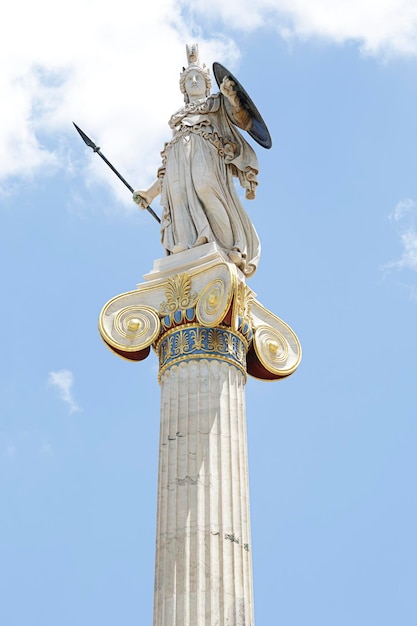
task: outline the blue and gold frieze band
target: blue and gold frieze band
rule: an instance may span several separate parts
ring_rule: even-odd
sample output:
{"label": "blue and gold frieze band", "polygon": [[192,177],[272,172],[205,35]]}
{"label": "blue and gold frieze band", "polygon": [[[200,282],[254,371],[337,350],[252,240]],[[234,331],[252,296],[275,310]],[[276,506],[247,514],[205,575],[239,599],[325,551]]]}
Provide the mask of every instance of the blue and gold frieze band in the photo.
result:
{"label": "blue and gold frieze band", "polygon": [[227,362],[241,370],[246,375],[246,355],[248,344],[242,335],[224,327],[208,328],[193,324],[186,324],[179,327],[174,328],[165,333],[155,347],[159,356],[159,378],[166,369],[179,362],[195,359],[214,359]]}

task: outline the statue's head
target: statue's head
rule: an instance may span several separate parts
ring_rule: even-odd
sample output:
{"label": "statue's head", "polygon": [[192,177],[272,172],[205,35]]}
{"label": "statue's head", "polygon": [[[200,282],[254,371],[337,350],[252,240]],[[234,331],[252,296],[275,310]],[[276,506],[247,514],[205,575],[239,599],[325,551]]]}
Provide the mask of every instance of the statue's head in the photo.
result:
{"label": "statue's head", "polygon": [[[184,96],[184,100],[187,104],[190,100],[190,90],[194,90],[194,94],[198,92],[195,90],[202,91],[201,97],[209,95],[211,87],[210,70],[203,64],[202,68],[199,64],[198,44],[186,45],[186,50],[188,63],[188,67],[183,69],[182,73],[180,75],[180,89]],[[202,88],[202,83],[204,80],[204,91]]]}

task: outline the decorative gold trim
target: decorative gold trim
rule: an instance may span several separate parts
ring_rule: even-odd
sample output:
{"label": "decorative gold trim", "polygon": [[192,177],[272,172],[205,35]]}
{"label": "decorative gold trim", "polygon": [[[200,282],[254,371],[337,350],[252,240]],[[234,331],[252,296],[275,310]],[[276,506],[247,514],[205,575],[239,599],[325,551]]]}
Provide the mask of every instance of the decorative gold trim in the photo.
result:
{"label": "decorative gold trim", "polygon": [[[301,360],[301,345],[291,328],[255,300],[256,294],[247,286],[244,278],[234,264],[219,259],[220,253],[212,248],[206,262],[195,254],[191,255],[193,262],[163,264],[145,277],[145,283],[137,285],[137,289],[112,298],[102,309],[99,319],[99,331],[107,347],[123,358],[130,360],[140,360],[146,358],[151,344],[160,354],[160,364],[161,372],[183,359],[206,358],[229,362],[242,370],[246,362],[245,373],[268,380],[285,377],[296,370]],[[253,341],[254,347],[249,349]]]}
{"label": "decorative gold trim", "polygon": [[[180,326],[173,327],[162,333],[157,340],[153,345],[154,350],[157,352],[160,344],[163,339],[168,336],[172,334],[177,332],[182,329],[192,328],[196,328],[197,326],[195,322],[185,324],[181,324]],[[223,330],[229,331],[238,336],[242,340],[245,345],[246,350],[250,347],[246,337],[238,330],[233,330],[228,326],[224,324],[220,324],[215,328],[225,329]]]}
{"label": "decorative gold trim", "polygon": [[240,282],[238,285],[236,298],[237,302],[237,311],[242,320],[242,325],[246,323],[251,326],[251,315],[250,315],[252,306],[255,299],[253,291],[244,283]]}
{"label": "decorative gold trim", "polygon": [[113,334],[107,332],[103,319],[108,306],[106,305],[102,311],[99,320],[99,332],[105,343],[114,348],[126,352],[137,352],[151,345],[157,338],[160,332],[161,325],[157,311],[152,307],[144,305],[140,306],[131,305],[121,308],[113,317],[112,328]]}
{"label": "decorative gold trim", "polygon": [[191,308],[193,308],[197,299],[197,294],[191,292],[191,277],[186,273],[181,274],[177,274],[172,278],[168,278],[166,282],[165,291],[167,300],[162,302],[160,306],[160,313],[164,315],[168,314],[172,315],[175,311],[180,310],[182,311]]}
{"label": "decorative gold trim", "polygon": [[[144,359],[137,360],[133,358],[129,358],[129,357],[119,353],[116,349],[115,351],[101,336],[104,345],[112,354],[121,359],[124,361],[131,362],[129,363],[135,362],[139,362]],[[126,349],[125,352],[127,353]]]}
{"label": "decorative gold trim", "polygon": [[[256,328],[253,339],[253,343],[256,354],[261,364],[271,373],[283,377],[292,374],[297,368],[301,359],[301,354],[300,352],[295,364],[290,367],[284,367],[289,355],[289,344],[287,340],[279,331],[272,327],[267,325],[261,325]],[[299,345],[298,339],[291,330],[291,333]]]}
{"label": "decorative gold trim", "polygon": [[233,296],[233,290],[225,282],[222,278],[216,278],[203,288],[203,289],[198,297],[196,307],[196,316],[198,321],[205,327],[213,327],[219,325],[225,317],[230,307]]}
{"label": "decorative gold trim", "polygon": [[246,374],[246,355],[248,347],[248,343],[241,333],[232,331],[229,327],[223,325],[209,328],[195,325],[194,323],[173,328],[163,334],[154,347],[158,353],[160,368],[160,374],[176,363],[193,359],[202,359],[209,358],[224,361],[237,367]]}

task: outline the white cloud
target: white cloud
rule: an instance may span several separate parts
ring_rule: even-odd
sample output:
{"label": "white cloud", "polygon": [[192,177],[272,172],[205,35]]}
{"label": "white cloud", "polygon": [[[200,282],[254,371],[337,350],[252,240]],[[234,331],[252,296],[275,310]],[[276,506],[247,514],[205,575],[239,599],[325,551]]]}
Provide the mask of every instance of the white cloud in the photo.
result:
{"label": "white cloud", "polygon": [[63,369],[56,372],[50,372],[48,381],[50,385],[57,387],[61,398],[69,407],[69,413],[71,414],[81,410],[75,401],[72,394],[73,378],[73,373],[69,370]]}
{"label": "white cloud", "polygon": [[[88,183],[110,184],[117,195],[134,210],[126,191],[117,179],[110,175],[105,165],[82,144],[71,124],[73,120],[102,147],[104,153],[134,186],[143,187],[150,182],[159,164],[159,153],[167,134],[167,119],[181,101],[178,86],[179,70],[185,61],[184,44],[197,39],[200,43],[201,60],[210,65],[216,58],[233,70],[239,54],[231,35],[239,29],[275,28],[280,35],[289,38],[321,37],[340,43],[356,39],[364,50],[376,54],[388,51],[402,55],[417,54],[417,6],[415,0],[259,0],[212,0],[208,3],[202,0],[158,0],[144,4],[130,0],[119,0],[116,6],[107,0],[78,0],[65,4],[49,0],[39,0],[35,3],[18,0],[7,5],[7,18],[0,21],[0,56],[3,60],[0,82],[2,98],[2,122],[0,126],[0,194],[8,193],[17,175],[29,177],[63,168],[71,175],[84,176]],[[210,18],[223,21],[224,35],[205,37],[199,23],[210,29]]]}
{"label": "white cloud", "polygon": [[[130,200],[126,191],[103,163],[84,145],[72,126],[73,120],[102,148],[104,153],[133,185],[144,186],[150,182],[160,163],[160,152],[169,132],[167,121],[182,100],[178,85],[179,73],[185,61],[185,43],[195,39],[181,14],[181,4],[174,0],[159,0],[143,4],[129,0],[119,0],[116,6],[105,0],[75,0],[70,4],[57,3],[51,0],[39,0],[35,3],[17,1],[8,5],[7,18],[0,22],[0,58],[7,59],[0,73],[0,91],[2,95],[2,122],[0,126],[0,179],[3,183],[0,193],[7,193],[14,176],[32,177],[40,171],[47,173],[63,167],[71,174],[86,175],[87,181],[98,180],[112,185],[117,194],[126,201]],[[238,55],[236,47],[232,41],[217,36],[209,40],[200,37],[201,59],[208,64],[218,57],[233,63]]]}
{"label": "white cloud", "polygon": [[393,212],[389,217],[392,220],[401,224],[401,230],[399,230],[399,236],[401,241],[402,251],[401,257],[397,261],[392,261],[384,265],[382,269],[387,270],[396,269],[400,270],[407,269],[417,272],[417,232],[414,223],[417,216],[417,205],[414,200],[407,198],[398,202]]}
{"label": "white cloud", "polygon": [[417,55],[417,6],[415,0],[339,0],[263,0],[228,0],[211,0],[209,4],[203,0],[193,0],[193,10],[201,16],[209,14],[214,18],[221,16],[224,22],[245,30],[253,30],[265,25],[274,28],[285,38],[296,38],[320,37],[339,43],[350,41],[357,41],[363,51],[373,54]]}
{"label": "white cloud", "polygon": [[403,251],[400,259],[386,265],[387,268],[409,269],[417,272],[417,233],[413,227],[411,227],[401,234],[401,240]]}
{"label": "white cloud", "polygon": [[406,217],[417,213],[417,205],[414,200],[410,199],[409,197],[398,202],[393,212],[389,217],[395,221],[399,221]]}

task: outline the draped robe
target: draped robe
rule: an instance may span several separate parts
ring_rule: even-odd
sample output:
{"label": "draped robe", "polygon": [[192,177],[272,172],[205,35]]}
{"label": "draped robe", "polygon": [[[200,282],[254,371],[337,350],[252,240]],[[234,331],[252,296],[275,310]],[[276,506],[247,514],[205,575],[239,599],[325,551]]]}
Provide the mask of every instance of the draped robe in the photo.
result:
{"label": "draped robe", "polygon": [[240,201],[235,188],[233,177],[237,177],[246,191],[246,198],[254,199],[257,182],[258,164],[255,152],[236,129],[237,117],[232,120],[227,111],[224,96],[219,93],[185,105],[171,117],[169,124],[173,131],[172,140],[166,143],[162,152],[162,166],[158,171],[158,176],[161,180],[161,203],[163,210],[161,225],[161,241],[167,253],[172,254],[175,245],[185,249],[213,241],[228,255],[232,251],[240,253],[242,260],[236,263],[248,277],[256,271],[260,253],[260,242],[255,229]]}

